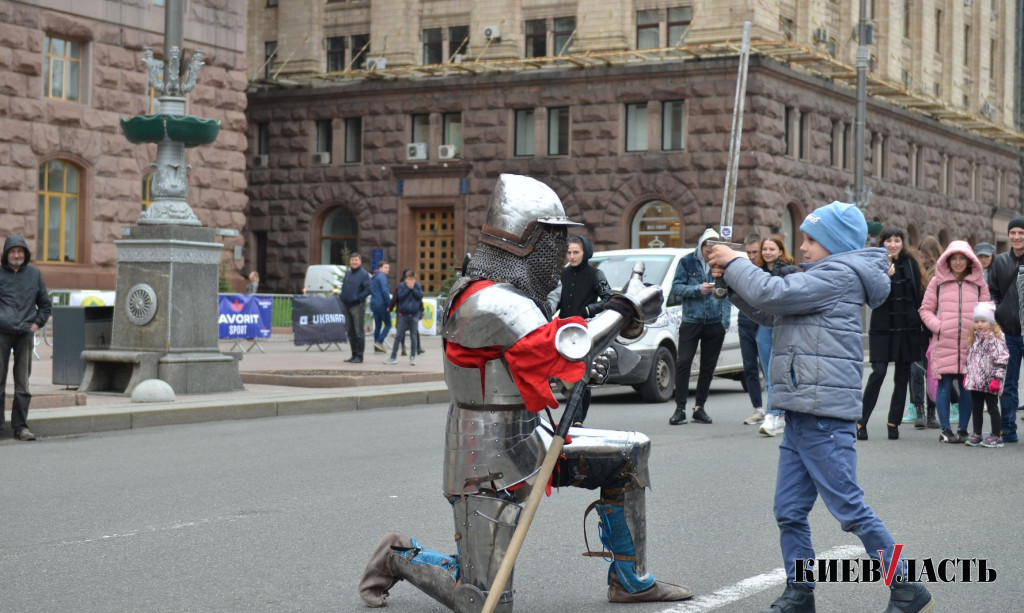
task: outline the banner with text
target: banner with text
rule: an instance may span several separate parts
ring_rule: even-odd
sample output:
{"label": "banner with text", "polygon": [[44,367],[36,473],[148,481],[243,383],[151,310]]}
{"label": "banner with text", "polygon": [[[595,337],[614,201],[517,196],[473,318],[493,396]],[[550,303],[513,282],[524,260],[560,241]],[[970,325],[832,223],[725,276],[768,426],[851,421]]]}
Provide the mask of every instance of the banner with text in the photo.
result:
{"label": "banner with text", "polygon": [[273,300],[268,296],[227,294],[222,294],[219,299],[219,309],[218,326],[220,339],[265,339],[270,337],[271,333]]}
{"label": "banner with text", "polygon": [[340,300],[335,296],[319,296],[295,295],[292,299],[292,326],[295,346],[310,345],[319,345],[348,342],[345,327],[345,321]]}

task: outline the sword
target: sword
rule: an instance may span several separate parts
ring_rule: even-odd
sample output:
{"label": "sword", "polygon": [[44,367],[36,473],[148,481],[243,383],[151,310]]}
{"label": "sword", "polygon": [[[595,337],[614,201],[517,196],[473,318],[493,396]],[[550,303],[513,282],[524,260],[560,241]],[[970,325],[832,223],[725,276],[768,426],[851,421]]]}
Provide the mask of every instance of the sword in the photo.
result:
{"label": "sword", "polygon": [[[749,61],[750,47],[751,21],[744,22],[738,73],[730,138],[729,155],[727,163],[725,183],[719,233],[721,240],[709,240],[704,243],[714,245],[723,244],[735,250],[742,250],[744,245],[733,242],[733,227],[740,148],[742,135],[742,123],[744,111],[746,85]],[[719,300],[724,299],[729,295],[724,277],[717,277],[712,295]]]}

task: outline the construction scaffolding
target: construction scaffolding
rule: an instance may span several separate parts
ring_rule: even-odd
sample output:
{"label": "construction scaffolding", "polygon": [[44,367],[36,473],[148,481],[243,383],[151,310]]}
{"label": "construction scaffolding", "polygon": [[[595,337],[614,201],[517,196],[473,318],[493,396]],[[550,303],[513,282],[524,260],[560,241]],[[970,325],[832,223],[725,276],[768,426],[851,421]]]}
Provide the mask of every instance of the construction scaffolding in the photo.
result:
{"label": "construction scaffolding", "polygon": [[[316,87],[361,80],[408,80],[435,77],[512,73],[533,70],[566,70],[656,62],[685,61],[740,57],[739,41],[720,41],[651,49],[591,52],[549,57],[502,59],[463,59],[458,62],[429,65],[388,66],[290,77],[286,80],[260,80],[259,85],[274,87]],[[997,123],[928,95],[912,91],[900,82],[885,80],[869,73],[867,79],[867,93],[873,98],[899,106],[998,142],[1024,148],[1024,132]],[[751,42],[751,54],[767,57],[789,66],[852,88],[856,86],[856,68],[822,51],[785,40]]]}

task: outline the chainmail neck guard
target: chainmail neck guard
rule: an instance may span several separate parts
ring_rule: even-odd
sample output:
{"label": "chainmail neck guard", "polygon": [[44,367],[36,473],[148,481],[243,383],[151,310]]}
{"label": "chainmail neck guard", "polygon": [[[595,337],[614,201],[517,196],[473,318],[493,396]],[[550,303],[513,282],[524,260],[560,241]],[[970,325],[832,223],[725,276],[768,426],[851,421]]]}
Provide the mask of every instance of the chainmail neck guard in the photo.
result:
{"label": "chainmail neck guard", "polygon": [[520,257],[488,244],[479,244],[467,268],[467,276],[507,283],[518,289],[535,301],[548,314],[547,296],[558,285],[567,249],[566,233],[564,229],[558,228],[540,233],[534,249],[527,257]]}

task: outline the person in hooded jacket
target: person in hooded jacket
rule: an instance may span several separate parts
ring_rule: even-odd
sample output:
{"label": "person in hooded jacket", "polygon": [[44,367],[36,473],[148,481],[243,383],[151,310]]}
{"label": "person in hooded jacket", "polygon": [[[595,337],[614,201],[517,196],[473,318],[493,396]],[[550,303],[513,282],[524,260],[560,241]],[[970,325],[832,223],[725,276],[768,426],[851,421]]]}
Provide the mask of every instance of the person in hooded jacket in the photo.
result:
{"label": "person in hooded jacket", "polygon": [[[922,321],[933,334],[929,368],[933,375],[939,378],[936,403],[941,428],[940,443],[965,443],[968,437],[967,426],[972,414],[971,395],[964,390],[963,377],[966,370],[969,336],[974,324],[973,313],[977,303],[990,301],[989,289],[984,280],[982,267],[969,243],[961,240],[952,241],[937,261],[934,276],[926,288],[919,311]],[[955,379],[960,390],[958,431],[953,433],[950,422],[950,393]]]}
{"label": "person in hooded jacket", "polygon": [[730,324],[731,308],[728,300],[717,300],[712,294],[715,285],[707,259],[712,247],[706,244],[710,240],[719,240],[719,233],[709,228],[702,234],[694,251],[681,259],[677,265],[673,280],[669,304],[682,304],[682,318],[679,329],[675,395],[676,408],[669,421],[670,425],[687,424],[686,411],[691,366],[699,344],[701,353],[693,420],[698,423],[711,424],[712,420],[703,407],[709,394],[710,386],[726,333]]}
{"label": "person in hooded jacket", "polygon": [[[587,238],[577,235],[568,239],[567,257],[568,265],[562,270],[560,282],[561,293],[558,303],[558,310],[560,318],[567,318],[571,316],[579,316],[589,320],[603,311],[612,292],[604,272],[588,263],[593,254],[593,246]],[[591,389],[587,387],[577,418],[573,425],[582,426],[587,416],[591,398]]]}
{"label": "person in hooded jacket", "polygon": [[51,311],[51,302],[40,271],[34,266],[30,266],[31,253],[25,240],[19,235],[11,235],[6,239],[0,264],[0,370],[0,436],[3,432],[3,412],[9,359],[13,351],[15,392],[12,407],[11,424],[14,438],[23,441],[33,441],[37,437],[28,429],[27,418],[31,397],[29,386],[34,333],[48,322]]}

